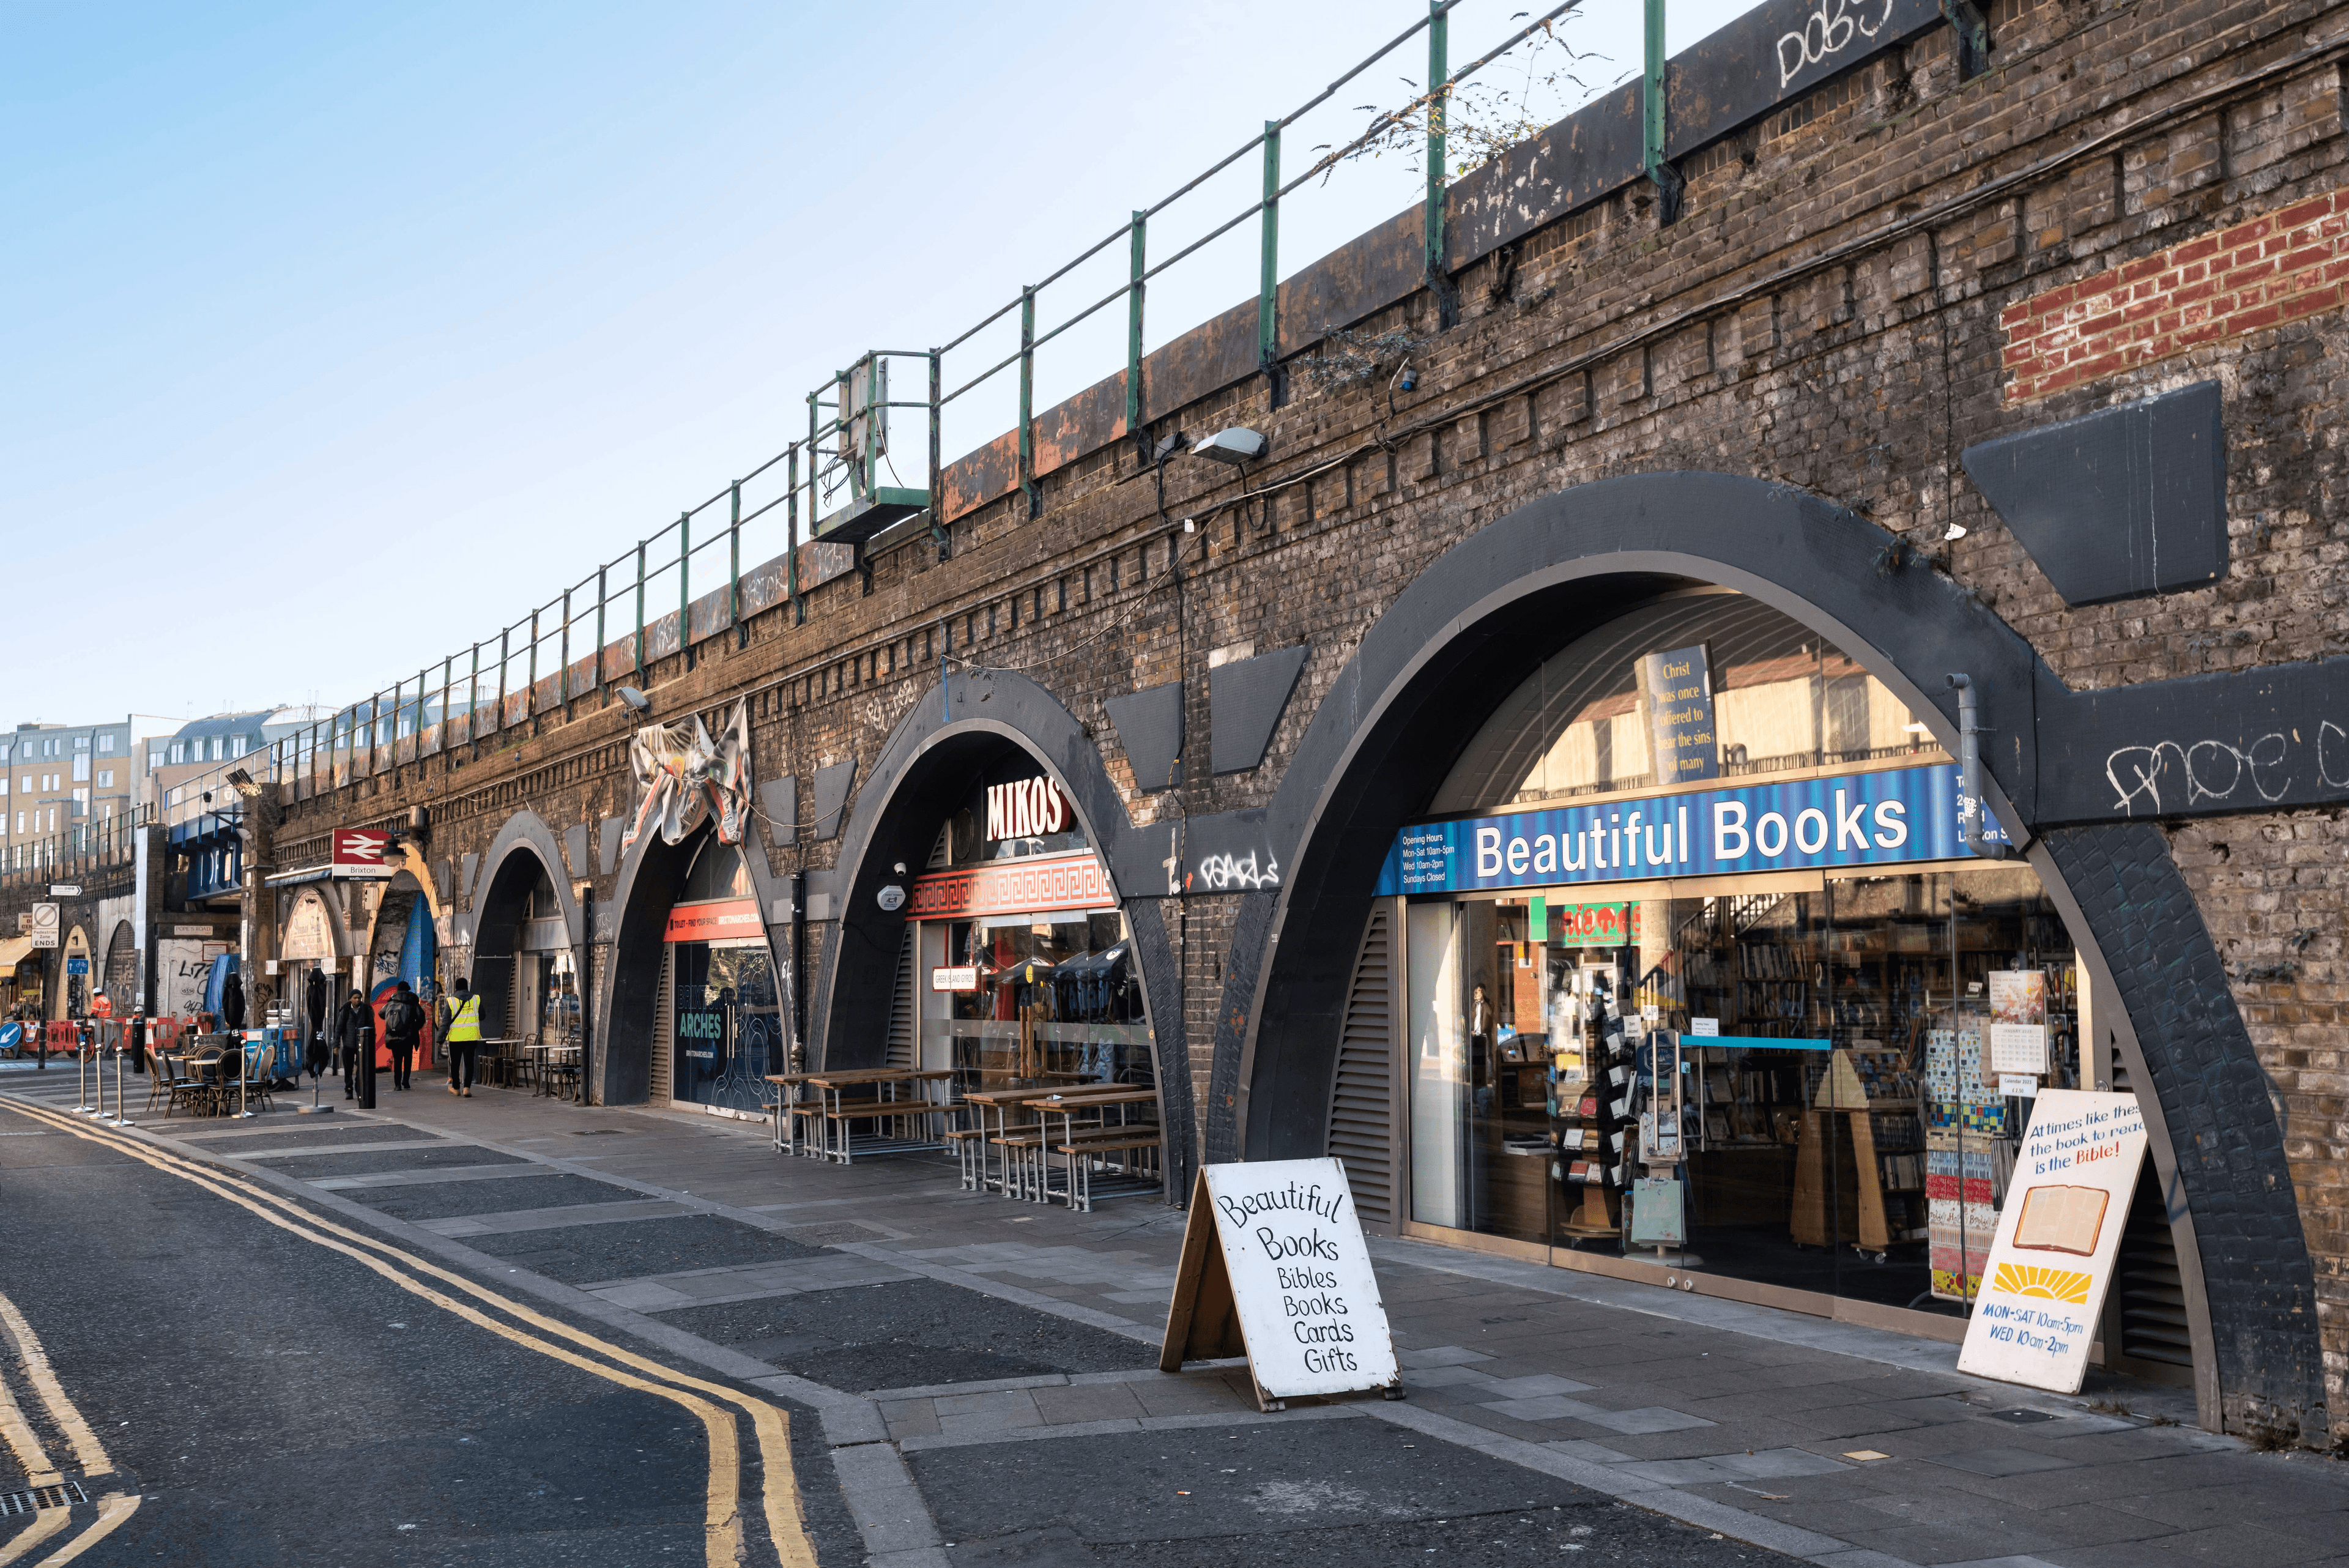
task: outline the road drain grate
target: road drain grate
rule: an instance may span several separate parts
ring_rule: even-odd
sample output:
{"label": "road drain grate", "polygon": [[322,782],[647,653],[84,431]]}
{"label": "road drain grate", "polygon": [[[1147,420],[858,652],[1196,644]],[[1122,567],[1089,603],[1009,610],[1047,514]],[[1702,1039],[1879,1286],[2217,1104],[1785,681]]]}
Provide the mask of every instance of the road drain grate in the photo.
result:
{"label": "road drain grate", "polygon": [[60,1484],[0,1494],[0,1519],[29,1514],[44,1509],[69,1506],[88,1501],[88,1496],[76,1482],[67,1481]]}

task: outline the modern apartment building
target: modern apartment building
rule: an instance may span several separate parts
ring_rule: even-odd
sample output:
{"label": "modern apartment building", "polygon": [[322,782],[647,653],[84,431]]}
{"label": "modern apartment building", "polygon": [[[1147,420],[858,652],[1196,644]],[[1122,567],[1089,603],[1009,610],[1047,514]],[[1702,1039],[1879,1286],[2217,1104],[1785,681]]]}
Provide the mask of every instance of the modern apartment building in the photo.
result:
{"label": "modern apartment building", "polygon": [[134,721],[83,726],[26,722],[0,735],[0,861],[16,869],[88,845],[92,831],[129,813],[142,794],[143,765],[133,746]]}

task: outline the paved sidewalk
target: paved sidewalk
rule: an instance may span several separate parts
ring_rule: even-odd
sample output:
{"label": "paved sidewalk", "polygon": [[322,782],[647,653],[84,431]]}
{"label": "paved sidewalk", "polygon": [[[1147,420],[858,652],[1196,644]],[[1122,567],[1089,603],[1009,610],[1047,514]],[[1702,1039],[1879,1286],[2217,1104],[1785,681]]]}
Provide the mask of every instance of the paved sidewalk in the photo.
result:
{"label": "paved sidewalk", "polygon": [[[374,1116],[274,1114],[245,1122],[147,1123],[141,1129],[250,1168],[597,1314],[680,1353],[816,1407],[872,1560],[916,1568],[949,1564],[959,1453],[995,1461],[1042,1439],[1088,1439],[1110,1454],[1137,1433],[1392,1431],[1423,1461],[1444,1449],[1611,1496],[1726,1537],[1839,1568],[1997,1563],[2011,1568],[2349,1563],[2349,1465],[2313,1455],[2261,1453],[2194,1428],[2185,1391],[2103,1378],[2072,1399],[1958,1376],[1953,1345],[1416,1242],[1372,1243],[1411,1396],[1256,1412],[1242,1369],[1220,1365],[1169,1377],[1152,1369],[1183,1228],[1182,1215],[1145,1198],[1081,1214],[960,1192],[948,1160],[897,1158],[844,1168],[775,1155],[761,1127],[687,1113],[590,1109],[492,1090],[464,1102],[422,1088],[383,1097]],[[872,1343],[843,1343],[839,1293],[877,1287],[852,1304],[873,1316]],[[617,1255],[666,1265],[630,1271],[603,1261]],[[582,1257],[584,1235],[616,1245]]]}

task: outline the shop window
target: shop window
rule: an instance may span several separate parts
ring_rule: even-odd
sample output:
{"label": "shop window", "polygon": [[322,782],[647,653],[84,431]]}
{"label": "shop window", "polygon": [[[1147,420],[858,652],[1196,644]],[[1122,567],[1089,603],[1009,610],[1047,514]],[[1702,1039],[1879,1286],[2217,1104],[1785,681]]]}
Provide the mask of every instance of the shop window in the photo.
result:
{"label": "shop window", "polygon": [[[1732,593],[1670,595],[1580,635],[1505,697],[1437,793],[1432,816],[1529,813],[1524,833],[1494,832],[1493,871],[1473,891],[1418,892],[1402,906],[1408,1220],[1556,1250],[1608,1252],[1809,1295],[1961,1317],[1976,1288],[2037,1089],[2096,1087],[2094,1063],[2083,1063],[2080,966],[2060,913],[2027,863],[1972,858],[1948,831],[1861,836],[1816,806],[1773,811],[1764,797],[1779,784],[1842,806],[1867,786],[1909,791],[1913,815],[1951,800],[1949,760],[1889,689],[1787,616]],[[1683,876],[1685,821],[1744,790],[1754,838],[1814,855],[1807,868]],[[1679,1216],[1680,1240],[1654,1241],[1640,1206]]]}
{"label": "shop window", "polygon": [[[751,898],[755,896],[747,866],[740,849],[713,838],[708,838],[696,857],[678,901],[681,903]],[[547,890],[552,900],[551,883]]]}
{"label": "shop window", "polygon": [[1899,759],[1921,763],[1946,760],[1924,726],[1875,678],[1793,618],[1742,595],[1703,589],[1664,596],[1577,639],[1503,700],[1430,807],[1434,815],[1692,783],[1690,776],[1659,777],[1652,752],[1659,716],[1672,710],[1659,703],[1648,655],[1693,654],[1710,701],[1711,760],[1693,776],[1756,779],[1825,766]]}

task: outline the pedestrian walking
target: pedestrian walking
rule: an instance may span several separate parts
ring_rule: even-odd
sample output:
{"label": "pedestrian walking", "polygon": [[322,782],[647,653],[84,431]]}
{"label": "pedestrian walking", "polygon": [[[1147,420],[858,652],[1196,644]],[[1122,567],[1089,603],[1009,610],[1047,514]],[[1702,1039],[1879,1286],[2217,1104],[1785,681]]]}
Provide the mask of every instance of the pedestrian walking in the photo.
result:
{"label": "pedestrian walking", "polygon": [[341,1064],[346,1099],[354,1097],[364,1057],[366,1071],[372,1073],[375,1041],[375,1019],[360,991],[354,988],[335,1020],[335,1039]]}
{"label": "pedestrian walking", "polygon": [[386,1004],[383,1017],[386,1044],[391,1055],[395,1092],[409,1089],[411,1065],[427,1018],[409,981],[400,981]]}
{"label": "pedestrian walking", "polygon": [[440,1036],[446,1043],[449,1063],[449,1087],[450,1094],[471,1098],[475,1069],[475,1060],[481,1040],[481,996],[470,990],[468,981],[460,976],[453,981],[450,993],[440,1002]]}

